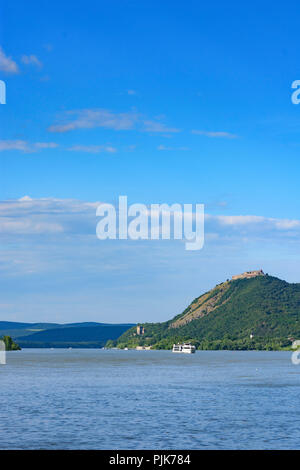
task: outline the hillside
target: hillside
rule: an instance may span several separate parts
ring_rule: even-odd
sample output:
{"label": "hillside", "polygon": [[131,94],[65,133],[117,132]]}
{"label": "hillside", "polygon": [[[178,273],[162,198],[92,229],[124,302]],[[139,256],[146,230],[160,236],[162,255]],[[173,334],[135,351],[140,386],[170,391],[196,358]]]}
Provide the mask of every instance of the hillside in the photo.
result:
{"label": "hillside", "polygon": [[117,341],[108,343],[122,347],[134,347],[138,345],[151,345],[155,348],[170,348],[174,342],[183,341],[191,341],[200,349],[277,349],[289,347],[293,339],[300,339],[300,284],[291,284],[272,276],[264,275],[262,271],[255,271],[236,276],[231,280],[224,282],[194,300],[183,313],[164,323],[148,324],[143,324],[145,331],[143,335],[138,335],[135,327],[123,334]]}
{"label": "hillside", "polygon": [[127,330],[133,326],[133,324],[109,324],[90,322],[64,324],[40,323],[19,323],[0,321],[0,336],[5,335],[11,336],[23,348],[31,348],[36,347],[40,348],[49,347],[103,347],[109,339],[113,340],[117,338]]}

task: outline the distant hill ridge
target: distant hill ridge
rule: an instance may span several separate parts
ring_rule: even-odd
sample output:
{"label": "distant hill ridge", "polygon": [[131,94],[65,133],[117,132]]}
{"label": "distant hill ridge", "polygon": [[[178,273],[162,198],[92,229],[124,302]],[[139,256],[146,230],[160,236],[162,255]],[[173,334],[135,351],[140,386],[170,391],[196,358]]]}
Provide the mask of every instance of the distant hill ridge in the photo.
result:
{"label": "distant hill ridge", "polygon": [[199,349],[275,349],[288,348],[294,339],[300,339],[300,284],[291,284],[287,282],[266,274],[261,270],[244,272],[235,276],[196,298],[183,312],[167,322],[142,324],[144,335],[138,335],[135,328],[128,330],[116,341],[109,343],[121,347],[131,347],[147,345],[156,348],[170,348],[174,342],[183,341],[192,341]]}
{"label": "distant hill ridge", "polygon": [[116,339],[134,325],[132,323],[120,324],[113,324],[92,322],[72,323],[68,324],[46,323],[25,323],[0,321],[0,336],[5,335],[11,336],[22,348],[31,347],[103,347],[107,341]]}

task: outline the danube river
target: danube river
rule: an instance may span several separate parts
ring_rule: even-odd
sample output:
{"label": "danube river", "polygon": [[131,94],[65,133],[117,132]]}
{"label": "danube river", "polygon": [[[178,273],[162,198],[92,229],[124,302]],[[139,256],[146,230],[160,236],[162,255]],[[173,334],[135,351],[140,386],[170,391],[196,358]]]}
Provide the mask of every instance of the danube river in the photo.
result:
{"label": "danube river", "polygon": [[268,352],[198,351],[193,355],[174,354],[168,351],[68,350],[25,349],[7,354],[7,365],[0,365],[0,449],[288,449],[300,447],[300,366],[292,365],[290,352]]}

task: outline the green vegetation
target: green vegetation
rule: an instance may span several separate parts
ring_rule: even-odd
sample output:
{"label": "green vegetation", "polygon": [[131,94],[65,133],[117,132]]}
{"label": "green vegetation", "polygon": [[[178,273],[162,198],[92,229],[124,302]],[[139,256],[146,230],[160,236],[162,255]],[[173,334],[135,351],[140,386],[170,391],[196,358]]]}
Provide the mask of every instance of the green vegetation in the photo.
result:
{"label": "green vegetation", "polygon": [[175,342],[190,341],[199,349],[248,350],[254,349],[265,350],[271,350],[288,349],[294,339],[300,339],[300,284],[291,284],[274,277],[266,275],[247,279],[240,279],[220,284],[210,291],[194,300],[184,312],[171,320],[163,323],[143,324],[146,333],[142,336],[136,335],[136,328],[131,328],[116,340],[106,343],[108,347],[116,346],[121,348],[151,345],[155,349],[170,349]]}
{"label": "green vegetation", "polygon": [[20,346],[16,343],[14,342],[10,336],[5,335],[0,338],[5,343],[5,347],[6,351],[8,351],[21,350]]}

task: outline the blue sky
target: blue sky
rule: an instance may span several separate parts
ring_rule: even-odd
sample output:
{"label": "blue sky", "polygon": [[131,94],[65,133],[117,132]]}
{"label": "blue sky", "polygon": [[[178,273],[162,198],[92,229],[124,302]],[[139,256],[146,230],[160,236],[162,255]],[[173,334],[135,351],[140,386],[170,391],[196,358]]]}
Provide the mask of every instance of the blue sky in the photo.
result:
{"label": "blue sky", "polygon": [[[260,268],[294,282],[299,282],[299,193],[300,107],[291,103],[291,82],[300,78],[299,35],[299,3],[291,0],[282,4],[269,1],[256,2],[142,1],[89,1],[64,2],[30,1],[2,1],[0,5],[0,77],[7,85],[7,105],[0,105],[0,259],[1,287],[0,314],[3,319],[42,321],[159,321],[179,313],[189,301],[218,282],[242,270]],[[188,253],[176,242],[101,242],[95,238],[96,220],[94,202],[115,201],[119,195],[127,195],[130,203],[205,203],[208,216],[205,247],[200,253]]]}

